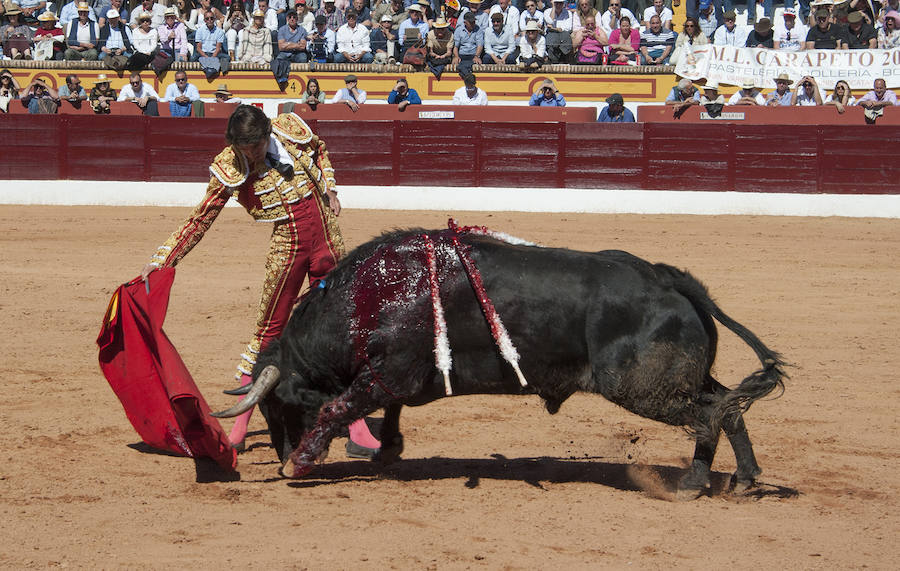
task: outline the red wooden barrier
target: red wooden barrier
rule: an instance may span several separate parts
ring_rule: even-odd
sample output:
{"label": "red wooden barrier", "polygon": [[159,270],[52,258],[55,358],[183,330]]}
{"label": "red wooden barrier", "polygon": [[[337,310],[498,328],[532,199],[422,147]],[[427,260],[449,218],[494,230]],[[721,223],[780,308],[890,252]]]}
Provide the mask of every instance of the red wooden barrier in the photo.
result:
{"label": "red wooden barrier", "polygon": [[[446,115],[439,120],[454,121],[524,122],[573,123],[595,122],[598,110],[594,107],[540,107],[505,105],[477,106],[443,105],[411,105],[401,112],[396,105],[365,104],[358,107],[358,111],[354,112],[344,104],[322,104],[313,109],[305,104],[294,103],[293,110],[306,120],[345,120],[364,121],[397,120],[403,121],[436,120],[435,114]],[[283,112],[287,104],[283,103],[279,105],[279,112]]]}
{"label": "red wooden barrier", "polygon": [[[887,125],[785,125],[649,123],[628,124],[455,121],[358,121],[310,120],[310,125],[327,143],[340,184],[366,186],[477,186],[670,189],[675,190],[730,190],[753,192],[896,194],[900,168],[892,150],[900,145],[900,129]],[[0,179],[38,179],[207,181],[210,160],[224,147],[225,118],[153,118],[141,116],[33,115],[0,115]]]}

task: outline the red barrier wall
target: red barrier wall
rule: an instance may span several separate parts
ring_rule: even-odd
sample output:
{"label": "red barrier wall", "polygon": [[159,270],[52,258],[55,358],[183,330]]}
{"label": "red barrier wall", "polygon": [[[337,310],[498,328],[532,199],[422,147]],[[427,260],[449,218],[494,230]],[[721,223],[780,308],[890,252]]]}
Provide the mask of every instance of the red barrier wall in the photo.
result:
{"label": "red barrier wall", "polygon": [[[473,186],[727,190],[756,192],[897,194],[900,167],[893,151],[900,143],[900,129],[887,125],[751,125],[714,122],[699,126],[667,122],[627,124],[412,120],[373,121],[309,120],[311,127],[327,142],[341,185]],[[33,115],[0,115],[0,179],[207,181],[209,161],[224,147],[225,118],[150,118],[141,116]]]}

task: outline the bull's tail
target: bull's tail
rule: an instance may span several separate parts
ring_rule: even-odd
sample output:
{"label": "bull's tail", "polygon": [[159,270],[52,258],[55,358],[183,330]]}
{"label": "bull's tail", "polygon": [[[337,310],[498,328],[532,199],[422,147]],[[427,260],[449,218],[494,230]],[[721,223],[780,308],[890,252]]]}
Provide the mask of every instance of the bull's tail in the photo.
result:
{"label": "bull's tail", "polygon": [[713,405],[710,416],[708,428],[711,432],[710,436],[717,435],[724,418],[740,414],[748,409],[756,401],[770,394],[778,388],[780,395],[784,390],[784,380],[787,376],[783,369],[788,365],[778,353],[770,349],[751,331],[725,314],[711,298],[705,286],[688,273],[667,265],[659,264],[654,267],[664,269],[666,274],[671,277],[674,288],[691,301],[697,311],[710,316],[727,328],[748,344],[758,357],[762,366],[748,376],[735,388],[722,394]]}

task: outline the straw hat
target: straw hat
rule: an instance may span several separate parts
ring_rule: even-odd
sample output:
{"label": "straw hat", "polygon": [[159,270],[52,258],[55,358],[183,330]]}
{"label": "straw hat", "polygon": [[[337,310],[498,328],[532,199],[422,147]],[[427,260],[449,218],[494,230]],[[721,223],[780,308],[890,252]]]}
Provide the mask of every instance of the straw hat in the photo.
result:
{"label": "straw hat", "polygon": [[233,95],[228,89],[227,84],[219,84],[218,88],[217,89],[214,93],[216,95],[220,95],[218,94],[224,95],[230,97]]}
{"label": "straw hat", "polygon": [[435,28],[446,28],[450,25],[448,21],[446,21],[443,17],[439,17],[434,21],[433,26]]}
{"label": "straw hat", "polygon": [[782,72],[773,80],[777,83],[779,81],[787,81],[789,84],[793,82],[792,81],[789,76],[786,72]]}
{"label": "straw hat", "polygon": [[5,6],[5,13],[7,16],[16,15],[21,15],[22,12],[19,6],[8,2]]}
{"label": "straw hat", "polygon": [[37,19],[40,21],[51,21],[55,22],[57,19],[54,13],[50,11],[45,11],[39,15]]}
{"label": "straw hat", "polygon": [[540,31],[540,27],[536,21],[532,20],[531,20],[526,23],[525,31]]}
{"label": "straw hat", "polygon": [[755,89],[756,87],[755,83],[752,79],[750,80],[744,80],[742,84],[741,85],[742,89],[748,90]]}
{"label": "straw hat", "polygon": [[108,79],[106,74],[98,74],[96,78],[93,83],[94,86],[105,83],[109,83],[109,79]]}
{"label": "straw hat", "polygon": [[175,8],[174,7],[170,7],[165,10],[164,15],[165,16],[173,16],[177,17],[177,12]]}
{"label": "straw hat", "polygon": [[261,17],[265,18],[266,14],[266,13],[259,9],[257,9],[252,13],[252,17]]}
{"label": "straw hat", "polygon": [[80,12],[85,11],[89,12],[91,10],[90,5],[86,2],[79,2],[77,5],[77,11]]}

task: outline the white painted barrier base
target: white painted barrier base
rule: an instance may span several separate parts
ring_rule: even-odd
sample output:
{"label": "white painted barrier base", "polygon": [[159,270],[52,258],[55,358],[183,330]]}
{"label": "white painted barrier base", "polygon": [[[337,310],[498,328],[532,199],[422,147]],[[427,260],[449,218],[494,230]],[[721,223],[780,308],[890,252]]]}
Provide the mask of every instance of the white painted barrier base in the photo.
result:
{"label": "white painted barrier base", "polygon": [[[404,210],[494,211],[606,213],[724,215],[844,216],[859,217],[900,218],[900,195],[845,195],[646,190],[598,189],[526,189],[520,188],[390,187],[338,186],[339,194],[344,208]],[[190,207],[199,203],[205,192],[206,183],[5,180],[0,183],[0,204],[41,205],[168,206]]]}

